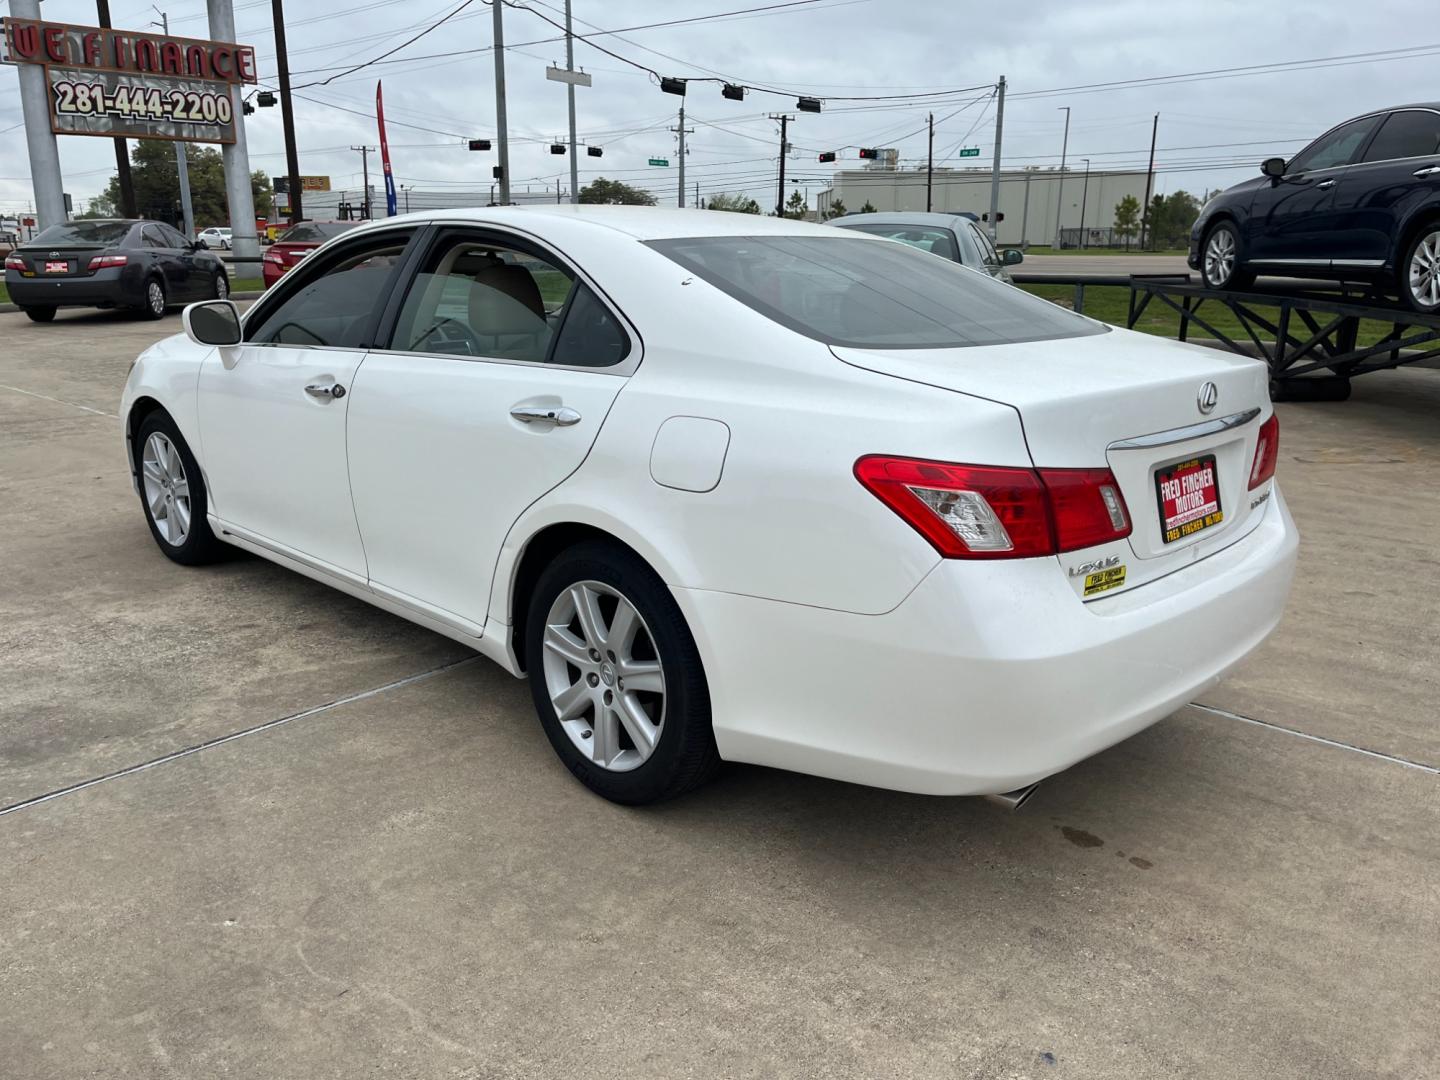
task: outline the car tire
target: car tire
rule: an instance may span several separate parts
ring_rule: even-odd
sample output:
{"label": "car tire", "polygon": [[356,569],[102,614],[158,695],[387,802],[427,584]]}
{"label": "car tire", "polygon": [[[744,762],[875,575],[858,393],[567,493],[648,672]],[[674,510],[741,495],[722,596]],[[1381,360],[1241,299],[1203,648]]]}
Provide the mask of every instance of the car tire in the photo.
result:
{"label": "car tire", "polygon": [[183,565],[200,565],[218,561],[228,555],[228,548],[215,537],[207,522],[208,501],[202,472],[173,419],[162,409],[147,414],[133,439],[134,464],[143,512],[152,535],[163,553],[172,560]]}
{"label": "car tire", "polygon": [[1440,221],[1432,221],[1423,227],[1407,245],[1399,270],[1399,290],[1406,304],[1414,311],[1429,315],[1440,313]]}
{"label": "car tire", "polygon": [[168,304],[168,300],[163,280],[157,277],[152,277],[146,281],[144,301],[138,310],[142,317],[153,320],[161,319],[165,315]]}
{"label": "car tire", "polygon": [[22,309],[30,320],[39,323],[48,323],[54,320],[58,309],[54,306],[38,306],[36,307],[26,307]]}
{"label": "car tire", "polygon": [[221,300],[228,299],[229,295],[229,285],[227,276],[222,272],[218,272],[213,275],[212,287],[213,299]]}
{"label": "car tire", "polygon": [[624,805],[641,805],[673,798],[707,781],[721,765],[712,730],[708,688],[698,649],[678,605],[659,576],[639,556],[617,544],[599,541],[582,543],[560,554],[541,574],[530,600],[524,643],[533,701],[550,744],[573,775],[598,795]]}
{"label": "car tire", "polygon": [[1201,276],[1206,287],[1219,290],[1243,289],[1252,284],[1256,275],[1243,267],[1243,250],[1239,231],[1236,225],[1228,220],[1221,220],[1207,231],[1201,247]]}

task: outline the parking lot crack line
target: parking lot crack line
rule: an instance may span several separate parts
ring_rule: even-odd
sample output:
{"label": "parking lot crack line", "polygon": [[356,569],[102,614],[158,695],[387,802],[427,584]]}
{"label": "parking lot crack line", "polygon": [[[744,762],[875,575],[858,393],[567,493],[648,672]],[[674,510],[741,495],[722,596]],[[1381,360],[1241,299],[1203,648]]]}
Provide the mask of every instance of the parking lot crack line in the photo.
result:
{"label": "parking lot crack line", "polygon": [[119,420],[118,414],[106,412],[74,402],[27,390],[7,384],[0,384],[0,388],[31,397],[76,408],[96,415]]}
{"label": "parking lot crack line", "polygon": [[92,778],[0,808],[0,817],[51,801],[109,781],[133,775],[251,735],[257,734],[329,711],[337,707],[357,702],[422,681],[481,659],[478,655],[450,662],[373,688],[352,694],[244,729],[211,739],[116,771]]}
{"label": "parking lot crack line", "polygon": [[1249,717],[1222,709],[1197,703],[1191,703],[1190,707],[1219,716],[1262,727],[1328,746],[1357,753],[1369,757],[1415,769],[1434,775],[1440,775],[1440,769],[1409,759],[1372,750],[1300,731],[1289,727]]}

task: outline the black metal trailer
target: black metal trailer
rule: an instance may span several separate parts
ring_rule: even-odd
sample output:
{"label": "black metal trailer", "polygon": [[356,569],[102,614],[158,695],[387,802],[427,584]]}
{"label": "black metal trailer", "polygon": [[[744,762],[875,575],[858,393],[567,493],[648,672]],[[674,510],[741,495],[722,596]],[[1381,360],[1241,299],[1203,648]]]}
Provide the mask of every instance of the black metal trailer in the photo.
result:
{"label": "black metal trailer", "polygon": [[[1263,357],[1270,366],[1272,396],[1277,400],[1343,400],[1349,396],[1351,378],[1374,371],[1389,369],[1440,356],[1440,316],[1426,316],[1408,310],[1391,298],[1352,285],[1310,289],[1307,282],[1256,286],[1244,292],[1222,292],[1196,284],[1178,282],[1175,275],[1157,276],[1132,275],[1127,326],[1133,327],[1152,302],[1158,301],[1179,314],[1179,341],[1189,340],[1193,325],[1231,351]],[[1224,307],[1237,319],[1249,340],[1237,340],[1216,327],[1205,305]],[[1361,345],[1361,323],[1369,320],[1389,327],[1378,339]]]}

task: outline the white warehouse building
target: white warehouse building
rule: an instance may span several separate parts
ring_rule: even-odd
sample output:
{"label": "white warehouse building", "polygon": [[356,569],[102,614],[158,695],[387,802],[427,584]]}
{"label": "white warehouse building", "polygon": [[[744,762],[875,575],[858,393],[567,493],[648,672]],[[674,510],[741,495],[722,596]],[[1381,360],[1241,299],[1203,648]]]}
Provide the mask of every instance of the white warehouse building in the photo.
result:
{"label": "white warehouse building", "polygon": [[[1057,201],[1064,200],[1060,208],[1060,224],[1067,230],[1087,229],[1086,243],[1105,243],[1115,222],[1115,206],[1129,194],[1144,207],[1147,175],[1144,171],[1089,171],[1066,168],[1063,174],[1057,169],[1004,170],[1000,175],[998,241],[1001,246],[1050,245],[1057,239]],[[837,198],[851,214],[868,202],[878,211],[926,211],[926,169],[921,168],[844,170],[834,174],[831,187],[819,193],[816,207],[822,219]],[[989,213],[991,193],[991,169],[978,168],[934,170],[932,204],[934,212],[970,212],[979,216]],[[1079,232],[1068,236],[1071,245],[1079,243]]]}

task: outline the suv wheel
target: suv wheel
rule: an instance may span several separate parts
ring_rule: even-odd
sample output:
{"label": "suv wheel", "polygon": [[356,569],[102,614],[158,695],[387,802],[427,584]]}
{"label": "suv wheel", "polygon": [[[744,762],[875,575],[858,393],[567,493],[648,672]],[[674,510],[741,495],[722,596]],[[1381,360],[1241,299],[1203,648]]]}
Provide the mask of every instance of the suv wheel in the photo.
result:
{"label": "suv wheel", "polygon": [[1207,233],[1202,249],[1201,271],[1204,284],[1209,288],[1222,290],[1245,288],[1254,281],[1254,273],[1242,268],[1242,251],[1238,229],[1231,221],[1220,221]]}
{"label": "suv wheel", "polygon": [[1440,223],[1432,223],[1421,230],[1409,246],[1401,270],[1401,290],[1407,303],[1412,309],[1425,314],[1440,313]]}

